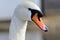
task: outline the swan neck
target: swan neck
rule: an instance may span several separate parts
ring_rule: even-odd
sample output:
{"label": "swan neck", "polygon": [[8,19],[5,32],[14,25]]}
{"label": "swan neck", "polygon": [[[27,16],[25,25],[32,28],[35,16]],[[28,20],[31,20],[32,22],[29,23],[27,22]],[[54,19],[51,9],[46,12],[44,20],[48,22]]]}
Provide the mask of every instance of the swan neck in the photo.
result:
{"label": "swan neck", "polygon": [[11,22],[9,30],[9,40],[25,40],[25,36],[27,25],[27,21],[23,21],[18,19],[17,17],[13,17],[11,21]]}

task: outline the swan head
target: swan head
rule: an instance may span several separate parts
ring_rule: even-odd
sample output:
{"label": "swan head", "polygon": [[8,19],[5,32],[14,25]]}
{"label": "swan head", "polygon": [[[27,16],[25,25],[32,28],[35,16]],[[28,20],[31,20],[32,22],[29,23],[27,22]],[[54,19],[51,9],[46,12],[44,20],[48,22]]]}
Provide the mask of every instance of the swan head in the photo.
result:
{"label": "swan head", "polygon": [[33,21],[36,25],[44,31],[47,32],[48,30],[47,26],[44,24],[41,17],[43,17],[43,14],[41,10],[35,3],[28,1],[24,2],[23,2],[17,6],[15,10],[15,14],[17,17],[18,18],[21,20]]}

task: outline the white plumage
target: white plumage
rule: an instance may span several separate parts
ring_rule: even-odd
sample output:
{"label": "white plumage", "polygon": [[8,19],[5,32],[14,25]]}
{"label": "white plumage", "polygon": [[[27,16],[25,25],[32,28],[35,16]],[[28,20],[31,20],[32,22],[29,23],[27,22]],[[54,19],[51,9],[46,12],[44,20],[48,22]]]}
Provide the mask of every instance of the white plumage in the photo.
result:
{"label": "white plumage", "polygon": [[31,12],[27,9],[30,8],[35,9],[41,11],[37,5],[31,2],[27,1],[27,2],[22,3],[17,6],[12,17],[10,26],[9,31],[9,40],[25,40],[25,36],[27,25],[28,21],[31,21]]}

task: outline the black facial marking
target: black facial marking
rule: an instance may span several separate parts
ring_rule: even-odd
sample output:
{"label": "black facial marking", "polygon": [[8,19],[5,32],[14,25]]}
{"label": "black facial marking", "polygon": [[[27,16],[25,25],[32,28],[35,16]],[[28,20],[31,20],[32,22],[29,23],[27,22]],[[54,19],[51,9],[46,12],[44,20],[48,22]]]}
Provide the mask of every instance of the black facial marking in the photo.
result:
{"label": "black facial marking", "polygon": [[40,22],[40,17],[44,16],[43,15],[39,10],[34,10],[36,9],[27,8],[31,11],[32,15],[31,13],[31,18],[36,14],[34,13],[38,13],[38,19]]}

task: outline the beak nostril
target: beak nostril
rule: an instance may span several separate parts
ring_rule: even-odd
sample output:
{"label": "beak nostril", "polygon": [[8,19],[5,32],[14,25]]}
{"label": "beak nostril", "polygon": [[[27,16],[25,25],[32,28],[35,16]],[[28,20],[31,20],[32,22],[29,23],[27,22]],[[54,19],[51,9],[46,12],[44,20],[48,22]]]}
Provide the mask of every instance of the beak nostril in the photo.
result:
{"label": "beak nostril", "polygon": [[38,19],[40,22],[40,17],[38,15]]}

